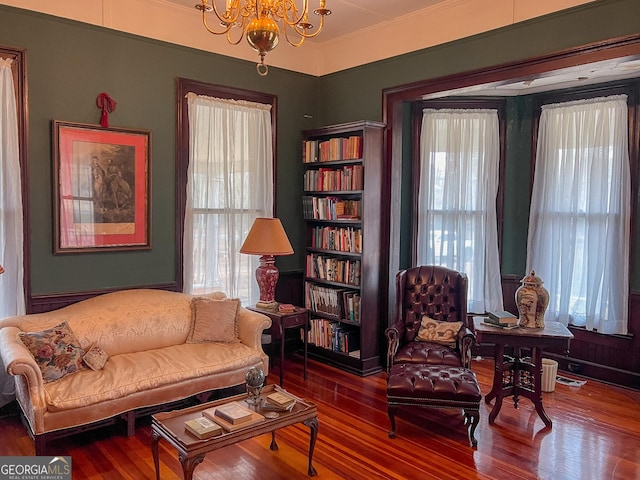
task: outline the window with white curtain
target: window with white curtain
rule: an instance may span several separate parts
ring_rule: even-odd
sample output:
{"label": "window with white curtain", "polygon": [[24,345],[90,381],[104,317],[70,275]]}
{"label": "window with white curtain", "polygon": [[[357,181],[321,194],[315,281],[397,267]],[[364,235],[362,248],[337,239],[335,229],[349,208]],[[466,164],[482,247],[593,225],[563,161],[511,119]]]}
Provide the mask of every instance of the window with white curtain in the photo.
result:
{"label": "window with white curtain", "polygon": [[[18,111],[24,111],[24,103],[23,91],[17,92],[19,88],[14,79],[19,76],[23,78],[24,58],[20,53],[6,52],[3,48],[0,52],[0,264],[4,269],[4,273],[0,274],[0,318],[21,314],[25,313],[23,246],[24,242],[22,192],[22,174],[20,160],[20,139],[22,134],[19,123]],[[6,368],[0,361],[0,408],[15,399],[15,379],[6,373]]]}
{"label": "window with white curtain", "polygon": [[256,303],[259,293],[255,277],[258,257],[240,254],[239,250],[256,217],[273,217],[273,153],[270,105],[240,100],[221,99],[189,93],[187,97],[189,122],[189,162],[187,176],[183,251],[184,292],[201,293],[219,290],[234,298],[240,298],[244,305]]}
{"label": "window with white curtain", "polygon": [[468,277],[468,311],[475,313],[503,309],[496,214],[496,202],[499,177],[500,145],[498,112],[491,109],[423,109],[420,144],[420,176],[418,198],[417,243],[417,264],[440,265],[466,273]]}
{"label": "window with white curtain", "polygon": [[0,54],[0,263],[6,272],[0,276],[0,318],[25,313],[25,302],[23,286],[23,228],[22,189],[19,143],[19,131],[16,96],[12,66],[14,59],[4,58]]}
{"label": "window with white curtain", "polygon": [[527,252],[527,270],[534,269],[543,280],[551,296],[546,318],[604,333],[623,334],[627,332],[628,308],[630,213],[630,171],[628,147],[628,115],[626,95],[618,95],[541,106],[534,180],[531,204]]}

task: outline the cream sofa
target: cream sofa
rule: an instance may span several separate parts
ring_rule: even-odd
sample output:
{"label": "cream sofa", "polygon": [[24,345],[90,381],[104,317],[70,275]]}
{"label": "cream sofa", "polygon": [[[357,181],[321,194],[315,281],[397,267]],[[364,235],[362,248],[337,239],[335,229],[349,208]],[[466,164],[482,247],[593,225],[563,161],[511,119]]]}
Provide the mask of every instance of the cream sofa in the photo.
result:
{"label": "cream sofa", "polygon": [[[11,317],[0,320],[0,353],[7,372],[16,378],[16,396],[35,442],[36,455],[43,455],[53,439],[92,427],[115,422],[122,418],[127,421],[129,435],[134,434],[136,413],[149,412],[149,407],[159,406],[215,390],[244,385],[246,371],[251,367],[258,367],[268,373],[268,358],[261,346],[261,333],[272,324],[268,317],[240,307],[236,316],[237,333],[241,341],[234,343],[186,343],[192,323],[191,295],[151,289],[136,289],[104,294],[51,312]],[[108,355],[108,360],[101,370],[84,369],[45,384],[40,368],[19,337],[19,332],[38,332],[58,325],[65,320],[85,350],[97,343]],[[216,299],[225,299],[225,294],[209,294]]]}

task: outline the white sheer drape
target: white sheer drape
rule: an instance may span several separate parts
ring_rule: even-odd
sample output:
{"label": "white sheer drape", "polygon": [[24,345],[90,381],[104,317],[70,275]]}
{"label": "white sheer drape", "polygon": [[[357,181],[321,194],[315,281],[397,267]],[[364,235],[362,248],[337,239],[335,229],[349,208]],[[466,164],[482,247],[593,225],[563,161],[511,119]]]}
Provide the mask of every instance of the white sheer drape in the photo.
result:
{"label": "white sheer drape", "polygon": [[7,316],[25,313],[25,305],[23,285],[23,221],[21,187],[21,169],[19,159],[19,143],[16,99],[11,66],[12,59],[0,59],[0,216],[0,264],[5,268],[5,273],[0,276],[0,318]]}
{"label": "white sheer drape", "polygon": [[[23,222],[19,152],[18,122],[15,91],[11,65],[12,59],[0,59],[0,263],[6,271],[0,277],[0,318],[25,313],[25,303],[23,285]],[[0,363],[0,407],[15,399],[15,385],[13,377],[7,375],[4,366]]]}
{"label": "white sheer drape", "polygon": [[497,235],[496,204],[499,173],[499,122],[496,110],[440,110],[424,109],[423,114],[420,149],[421,161],[418,214],[417,263],[441,265],[466,273],[469,279],[468,302],[469,312],[482,313],[486,311],[503,309],[503,305]]}
{"label": "white sheer drape", "polygon": [[540,120],[534,181],[529,224],[527,270],[534,269],[543,280],[550,294],[550,304],[545,318],[582,326],[603,333],[627,333],[628,312],[630,209],[630,176],[626,95],[543,106]]}
{"label": "white sheer drape", "polygon": [[260,297],[255,275],[258,258],[238,253],[255,217],[273,217],[273,151],[270,106],[250,102],[219,99],[189,93],[188,98],[190,144],[184,236],[184,290],[190,294],[221,290],[231,297],[240,298],[244,305],[255,303]]}

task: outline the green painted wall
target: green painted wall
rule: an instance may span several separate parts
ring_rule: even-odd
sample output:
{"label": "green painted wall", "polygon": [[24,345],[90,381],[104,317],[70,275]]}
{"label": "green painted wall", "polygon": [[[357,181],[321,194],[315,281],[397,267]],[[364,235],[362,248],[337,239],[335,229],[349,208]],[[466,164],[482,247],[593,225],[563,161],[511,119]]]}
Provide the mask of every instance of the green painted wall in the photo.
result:
{"label": "green painted wall", "polygon": [[[174,248],[175,80],[180,77],[276,94],[278,98],[277,215],[281,217],[297,254],[278,259],[281,271],[301,270],[304,264],[299,149],[302,129],[361,119],[382,120],[382,89],[524,59],[639,31],[640,5],[639,0],[600,0],[586,5],[483,34],[317,78],[271,67],[266,79],[256,75],[254,63],[248,62],[0,5],[0,45],[27,49],[29,109],[29,187],[32,275],[32,295],[40,295],[174,281]],[[105,91],[117,101],[117,109],[110,117],[112,125],[152,130],[152,251],[141,252],[53,255],[51,119],[95,124],[100,120],[94,98]],[[529,177],[523,166],[527,147],[521,144],[508,147],[505,210],[505,237],[503,245],[503,273],[523,273],[528,201],[519,185]],[[509,124],[509,135],[528,129],[526,116]],[[509,102],[509,111],[527,111],[527,99]]]}
{"label": "green painted wall", "polygon": [[[258,77],[253,63],[151,40],[101,28],[0,5],[0,45],[27,50],[29,125],[29,149],[28,153],[32,275],[32,294],[36,295],[171,282],[175,281],[174,266],[175,156],[176,102],[175,94],[176,78],[181,77],[278,95],[278,119],[277,210],[294,246],[302,245],[301,182],[302,171],[299,156],[300,130],[315,127],[314,120],[304,118],[306,114],[316,116],[318,78],[271,67],[268,77]],[[151,164],[152,180],[152,250],[141,252],[53,255],[51,120],[98,124],[101,113],[95,105],[96,95],[106,91],[117,103],[116,111],[110,115],[110,125],[146,129],[152,132]],[[279,259],[281,270],[298,269],[303,263],[303,248],[296,248],[296,255]]]}
{"label": "green painted wall", "polygon": [[[640,33],[640,0],[600,0],[595,2],[474,36],[328,75],[322,77],[318,96],[324,100],[319,106],[319,121],[324,124],[338,123],[363,119],[383,121],[382,102],[384,89],[504,64],[535,57],[608,39]],[[529,199],[532,99],[525,97],[509,100],[507,109],[509,138],[506,155],[506,182],[504,208],[504,232],[502,246],[502,274],[523,275],[525,270]],[[410,203],[403,187],[400,266],[408,266]],[[403,186],[412,176],[404,170],[409,164],[411,142],[405,138],[403,142]],[[640,288],[640,261],[637,254],[632,275],[632,288]],[[410,115],[405,115],[404,131],[409,128]]]}

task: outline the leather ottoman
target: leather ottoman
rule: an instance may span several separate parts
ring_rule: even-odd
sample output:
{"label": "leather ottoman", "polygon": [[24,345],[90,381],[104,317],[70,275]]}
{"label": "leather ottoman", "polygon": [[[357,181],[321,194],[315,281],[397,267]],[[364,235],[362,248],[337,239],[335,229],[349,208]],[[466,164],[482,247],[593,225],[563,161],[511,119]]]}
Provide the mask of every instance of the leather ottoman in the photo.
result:
{"label": "leather ottoman", "polygon": [[477,446],[477,440],[475,436],[475,430],[479,422],[479,407],[482,395],[474,372],[466,368],[442,365],[408,364],[399,363],[392,366],[389,372],[387,383],[387,391],[388,413],[391,423],[390,438],[395,437],[395,414],[398,407],[403,406],[414,406],[434,408],[459,408],[463,411],[468,430],[469,439],[472,446]]}

